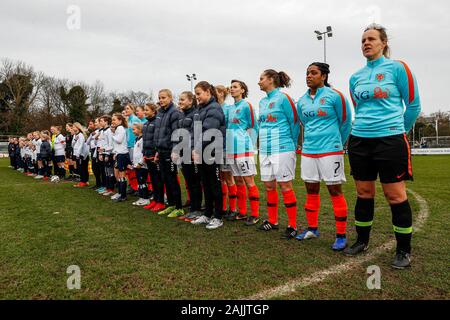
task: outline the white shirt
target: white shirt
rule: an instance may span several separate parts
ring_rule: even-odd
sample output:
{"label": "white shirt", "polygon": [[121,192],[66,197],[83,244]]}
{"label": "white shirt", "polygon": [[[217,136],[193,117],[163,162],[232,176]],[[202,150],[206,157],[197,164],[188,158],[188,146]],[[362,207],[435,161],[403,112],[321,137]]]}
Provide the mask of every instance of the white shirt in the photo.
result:
{"label": "white shirt", "polygon": [[133,150],[133,166],[136,167],[138,166],[136,165],[141,165],[142,168],[147,168],[146,163],[144,160],[143,153],[143,140],[142,135],[136,142],[134,147]]}
{"label": "white shirt", "polygon": [[89,149],[86,143],[86,140],[83,134],[80,132],[73,137],[73,152],[74,156],[79,157],[86,158],[89,154]]}
{"label": "white shirt", "polygon": [[55,156],[61,156],[65,155],[65,137],[61,134],[59,134],[55,137],[54,142],[54,146]]}
{"label": "white shirt", "polygon": [[121,125],[116,128],[114,133],[112,136],[113,144],[113,148],[112,152],[115,154],[126,154],[130,151],[128,151],[127,141],[127,137],[125,128]]}
{"label": "white shirt", "polygon": [[34,144],[35,148],[34,152],[36,157],[40,150],[40,147],[42,143],[41,139],[33,139],[32,142]]}
{"label": "white shirt", "polygon": [[91,133],[88,138],[86,142],[86,143],[90,149],[90,150],[94,149],[92,156],[93,158],[97,158],[97,143],[98,141],[94,138],[97,134],[99,131],[99,129],[97,129]]}
{"label": "white shirt", "polygon": [[104,150],[104,154],[111,154],[111,153],[113,150],[113,143],[112,134],[113,136],[111,129],[108,127],[107,129],[103,131],[103,135],[102,138],[104,139],[105,143]]}
{"label": "white shirt", "polygon": [[87,140],[88,146],[89,144],[90,149],[95,149],[97,146],[98,140],[97,140],[94,138],[97,134],[99,131],[99,129],[97,129],[91,133]]}

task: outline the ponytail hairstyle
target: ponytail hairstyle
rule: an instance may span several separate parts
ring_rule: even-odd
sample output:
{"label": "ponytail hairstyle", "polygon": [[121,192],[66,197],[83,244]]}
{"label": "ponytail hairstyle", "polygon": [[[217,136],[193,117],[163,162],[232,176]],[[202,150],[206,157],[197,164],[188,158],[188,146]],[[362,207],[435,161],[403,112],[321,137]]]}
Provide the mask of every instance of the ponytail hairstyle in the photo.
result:
{"label": "ponytail hairstyle", "polygon": [[230,92],[230,90],[229,88],[222,85],[218,85],[215,87],[218,94],[219,96],[219,94],[223,95],[223,100],[225,101]]}
{"label": "ponytail hairstyle", "polygon": [[240,86],[244,91],[242,95],[243,99],[244,98],[248,97],[248,91],[249,93],[248,87],[243,81],[237,80],[232,80],[231,83],[232,84],[236,82],[237,84],[238,82]]}
{"label": "ponytail hairstyle", "polygon": [[185,91],[180,94],[182,95],[186,95],[188,99],[192,101],[192,107],[197,107],[197,101],[194,94],[190,91]]}
{"label": "ponytail hairstyle", "polygon": [[326,63],[318,62],[314,62],[309,65],[310,66],[316,66],[320,71],[322,75],[326,75],[325,82],[324,80],[324,84],[326,87],[330,87],[330,85],[328,82],[328,76],[330,73],[329,65]]}
{"label": "ponytail hairstyle", "polygon": [[204,91],[208,91],[215,100],[218,101],[218,99],[216,89],[214,86],[206,81],[202,81],[198,83],[197,83],[195,87],[196,90],[196,88],[200,88]]}
{"label": "ponytail hairstyle", "polygon": [[274,84],[276,88],[284,87],[288,89],[291,85],[291,79],[286,73],[282,71],[278,72],[272,69],[268,69],[263,72],[264,75],[274,80]]}
{"label": "ponytail hairstyle", "polygon": [[126,118],[120,113],[114,113],[112,117],[116,117],[117,118],[121,121],[121,125],[125,128],[128,128],[128,123]]}
{"label": "ponytail hairstyle", "polygon": [[379,33],[380,38],[382,42],[386,44],[386,45],[383,51],[383,54],[386,58],[390,58],[391,52],[388,42],[388,37],[386,28],[381,25],[375,23],[371,23],[364,31],[365,32],[371,30],[377,30]]}

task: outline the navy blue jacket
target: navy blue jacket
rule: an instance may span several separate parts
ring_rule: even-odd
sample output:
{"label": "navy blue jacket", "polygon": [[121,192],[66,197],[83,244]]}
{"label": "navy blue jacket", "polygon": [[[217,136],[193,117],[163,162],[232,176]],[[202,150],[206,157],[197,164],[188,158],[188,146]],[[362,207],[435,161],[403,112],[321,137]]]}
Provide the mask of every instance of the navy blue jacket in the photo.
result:
{"label": "navy blue jacket", "polygon": [[148,117],[146,122],[143,125],[142,133],[143,143],[143,153],[144,157],[149,157],[147,158],[154,157],[154,156],[156,152],[156,146],[154,137],[156,116],[151,117],[153,118]]}
{"label": "navy blue jacket", "polygon": [[[184,129],[188,131],[189,131],[190,136],[192,140],[194,128],[193,122],[194,124],[194,118],[197,113],[198,116],[198,108],[196,107],[191,107],[190,109],[183,111],[180,112],[179,120],[178,122],[178,126],[180,129]],[[191,149],[193,149],[193,145],[191,143]]]}
{"label": "navy blue jacket", "polygon": [[[200,104],[198,109],[194,117],[194,121],[201,121],[202,125],[202,133],[210,129],[217,129],[222,132],[223,142],[223,148],[225,148],[226,138],[226,127],[225,116],[222,107],[216,102],[215,98],[211,98],[208,103],[204,104]],[[194,143],[194,136],[192,133],[191,138],[192,145],[198,150],[203,149],[207,146],[214,141],[196,141]]]}
{"label": "navy blue jacket", "polygon": [[42,159],[49,158],[51,158],[52,154],[52,149],[50,144],[48,140],[44,141],[43,141],[40,148],[40,152],[39,152]]}
{"label": "navy blue jacket", "polygon": [[11,158],[14,154],[15,150],[14,144],[13,143],[9,143],[8,146],[8,153]]}
{"label": "navy blue jacket", "polygon": [[174,144],[171,140],[171,136],[173,131],[175,131],[178,127],[179,112],[173,103],[165,108],[160,108],[156,116],[154,134],[154,140],[157,152],[171,152]]}

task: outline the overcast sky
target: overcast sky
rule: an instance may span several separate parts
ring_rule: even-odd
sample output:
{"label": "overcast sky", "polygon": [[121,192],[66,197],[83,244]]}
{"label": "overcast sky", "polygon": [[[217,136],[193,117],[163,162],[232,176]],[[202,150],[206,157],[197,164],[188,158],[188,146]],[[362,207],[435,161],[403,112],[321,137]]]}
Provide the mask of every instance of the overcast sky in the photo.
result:
{"label": "overcast sky", "polygon": [[[450,2],[446,0],[388,0],[368,1],[346,0],[335,1],[247,0],[129,0],[125,1],[87,0],[0,0],[0,56],[22,60],[49,75],[92,83],[100,79],[108,90],[126,91],[130,89],[156,93],[160,88],[171,88],[176,94],[191,88],[186,78],[186,73],[196,73],[200,80],[207,80],[214,84],[227,84],[235,78],[245,81],[250,87],[250,101],[255,105],[263,95],[257,84],[261,71],[270,68],[287,72],[293,80],[293,86],[286,91],[297,100],[305,91],[305,70],[309,63],[323,60],[323,41],[318,41],[313,32],[316,28],[322,31],[329,25],[333,26],[334,37],[327,39],[327,59],[331,67],[330,82],[348,96],[348,78],[366,63],[360,51],[360,40],[364,27],[374,21],[388,28],[393,58],[406,61],[418,79],[423,111],[429,113],[439,110],[450,110],[447,95],[450,71],[450,52]],[[81,12],[79,30],[76,23],[76,11],[67,12],[70,5],[77,5]]]}

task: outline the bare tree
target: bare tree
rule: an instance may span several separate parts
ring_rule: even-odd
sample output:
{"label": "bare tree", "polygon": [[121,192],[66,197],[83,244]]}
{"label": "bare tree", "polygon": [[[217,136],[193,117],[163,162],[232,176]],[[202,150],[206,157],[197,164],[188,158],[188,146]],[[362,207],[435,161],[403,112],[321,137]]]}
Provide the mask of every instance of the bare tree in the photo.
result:
{"label": "bare tree", "polygon": [[3,117],[6,123],[5,127],[10,131],[20,132],[22,128],[24,119],[28,114],[31,107],[40,93],[45,77],[42,72],[35,72],[33,67],[21,61],[15,61],[8,59],[2,59],[0,70],[1,89],[0,92],[0,100],[5,110]]}
{"label": "bare tree", "polygon": [[90,106],[88,110],[89,116],[91,118],[95,118],[105,113],[108,106],[108,97],[105,91],[103,83],[101,81],[97,80],[94,84],[88,87],[87,92],[89,97],[89,101]]}

